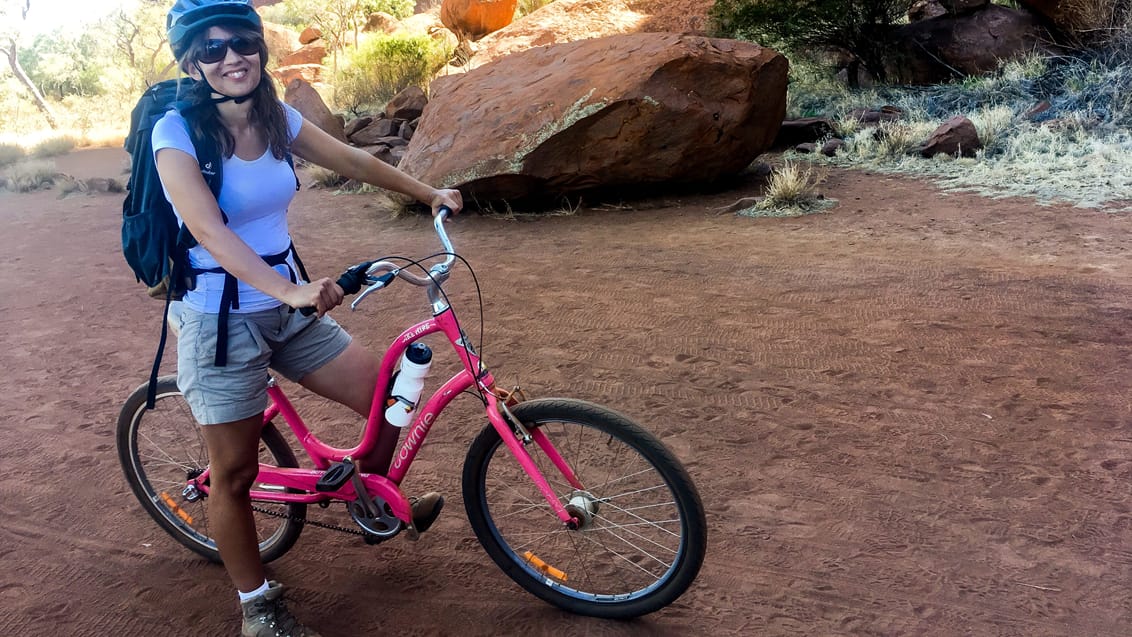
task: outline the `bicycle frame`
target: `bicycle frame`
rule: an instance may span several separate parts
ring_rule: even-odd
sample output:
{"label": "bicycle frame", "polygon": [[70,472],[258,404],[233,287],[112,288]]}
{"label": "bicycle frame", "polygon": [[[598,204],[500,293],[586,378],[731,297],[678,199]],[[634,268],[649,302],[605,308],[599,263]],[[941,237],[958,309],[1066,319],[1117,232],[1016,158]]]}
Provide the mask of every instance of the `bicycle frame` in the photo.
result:
{"label": "bicycle frame", "polygon": [[[253,501],[309,504],[338,500],[350,502],[360,497],[350,482],[333,492],[318,492],[315,485],[332,464],[347,458],[364,458],[378,447],[383,430],[394,429],[389,435],[397,436],[399,432],[384,420],[385,388],[389,387],[396,363],[411,344],[424,337],[439,332],[445,335],[465,368],[437,389],[417,412],[385,475],[361,472],[360,477],[369,496],[384,500],[398,519],[407,524],[412,520],[410,503],[399,487],[441,412],[461,392],[476,387],[485,400],[487,417],[504,442],[539,489],[563,524],[574,529],[580,523],[565,508],[526,450],[525,443],[503,416],[491,373],[481,366],[480,358],[461,330],[451,308],[446,308],[438,314],[405,330],[393,342],[383,357],[371,407],[359,444],[351,449],[336,448],[323,443],[308,428],[280,387],[271,382],[267,391],[272,402],[264,414],[265,425],[278,415],[283,418],[314,465],[315,469],[285,468],[261,463],[255,485],[250,493]],[[528,434],[575,489],[585,489],[543,431],[536,428]],[[207,471],[187,482],[205,494],[209,491]]]}

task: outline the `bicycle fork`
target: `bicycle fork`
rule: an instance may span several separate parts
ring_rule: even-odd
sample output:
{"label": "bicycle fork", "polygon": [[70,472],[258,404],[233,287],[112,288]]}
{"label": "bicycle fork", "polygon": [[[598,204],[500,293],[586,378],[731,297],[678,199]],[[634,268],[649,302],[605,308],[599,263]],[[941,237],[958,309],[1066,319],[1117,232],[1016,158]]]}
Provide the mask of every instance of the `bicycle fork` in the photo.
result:
{"label": "bicycle fork", "polygon": [[537,487],[561,522],[570,530],[578,530],[584,521],[572,515],[558,497],[527,451],[527,446],[534,441],[561,473],[564,479],[575,489],[584,491],[584,487],[546,435],[540,430],[528,431],[510,411],[504,402],[500,402],[494,392],[485,391],[488,404],[487,415],[505,444]]}

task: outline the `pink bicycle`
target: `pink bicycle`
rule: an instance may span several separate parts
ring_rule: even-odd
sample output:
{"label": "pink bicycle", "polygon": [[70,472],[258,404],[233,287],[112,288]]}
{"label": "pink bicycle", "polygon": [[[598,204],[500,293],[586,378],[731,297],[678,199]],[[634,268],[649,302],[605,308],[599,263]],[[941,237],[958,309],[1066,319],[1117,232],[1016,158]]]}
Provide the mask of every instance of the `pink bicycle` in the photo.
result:
{"label": "pink bicycle", "polygon": [[[659,610],[683,594],[697,576],[705,555],[707,540],[705,513],[697,491],[685,468],[657,438],[622,414],[596,404],[562,397],[521,401],[521,392],[500,391],[458,321],[442,288],[457,257],[442,223],[448,215],[444,210],[433,222],[445,250],[429,259],[445,258],[421,276],[385,259],[350,268],[340,281],[354,277],[353,292],[368,284],[350,308],[398,278],[426,289],[433,316],[400,333],[383,357],[374,402],[358,445],[348,449],[330,447],[312,434],[278,385],[271,381],[262,437],[260,472],[252,492],[263,561],[275,560],[292,548],[306,524],[359,534],[373,544],[403,533],[416,540],[409,501],[399,487],[443,409],[467,389],[484,403],[488,423],[470,445],[463,467],[462,493],[468,519],[480,543],[501,569],[525,590],[556,606],[575,613],[608,618],[630,618]],[[126,478],[147,513],[176,540],[213,562],[221,561],[208,525],[209,468],[206,447],[172,375],[160,378],[155,409],[146,410],[147,383],[131,393],[117,422],[117,447]],[[383,417],[398,362],[410,345],[435,332],[444,335],[464,367],[418,407],[405,436]],[[357,529],[323,523],[307,518],[307,504],[325,506],[343,501]],[[313,465],[304,469],[273,422],[279,417],[291,430]],[[388,469],[367,473],[358,468],[362,458],[368,471],[377,466]]]}

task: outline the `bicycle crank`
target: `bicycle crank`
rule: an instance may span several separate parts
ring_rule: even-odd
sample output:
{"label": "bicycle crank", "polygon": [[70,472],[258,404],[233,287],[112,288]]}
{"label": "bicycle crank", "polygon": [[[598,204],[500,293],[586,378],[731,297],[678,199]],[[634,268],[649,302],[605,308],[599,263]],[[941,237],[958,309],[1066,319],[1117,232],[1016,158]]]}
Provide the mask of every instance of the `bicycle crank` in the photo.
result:
{"label": "bicycle crank", "polygon": [[382,540],[390,538],[402,530],[402,521],[392,514],[391,509],[384,500],[375,496],[369,503],[359,499],[347,503],[347,509],[354,521],[366,532]]}

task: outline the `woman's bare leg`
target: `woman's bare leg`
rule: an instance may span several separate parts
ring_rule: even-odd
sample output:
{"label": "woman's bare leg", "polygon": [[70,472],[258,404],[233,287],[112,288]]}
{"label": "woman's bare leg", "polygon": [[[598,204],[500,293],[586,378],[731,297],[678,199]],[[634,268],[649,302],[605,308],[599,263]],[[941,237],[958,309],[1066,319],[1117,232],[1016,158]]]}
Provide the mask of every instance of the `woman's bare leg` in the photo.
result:
{"label": "woman's bare leg", "polygon": [[375,387],[380,369],[380,363],[374,355],[356,341],[352,341],[343,352],[321,368],[305,376],[300,382],[303,386],[319,395],[347,406],[363,416],[368,416],[371,408]]}
{"label": "woman's bare leg", "polygon": [[262,414],[250,418],[222,424],[201,426],[210,457],[210,493],[208,499],[208,513],[210,520],[210,529],[230,578],[241,592],[250,592],[261,586],[266,579],[258,548],[258,539],[249,492],[258,473],[258,452],[263,422]]}

